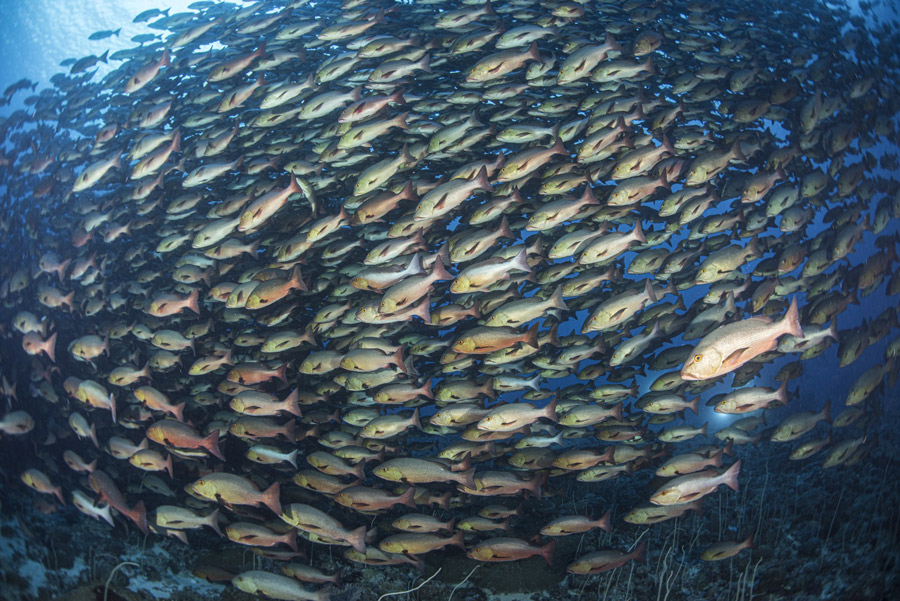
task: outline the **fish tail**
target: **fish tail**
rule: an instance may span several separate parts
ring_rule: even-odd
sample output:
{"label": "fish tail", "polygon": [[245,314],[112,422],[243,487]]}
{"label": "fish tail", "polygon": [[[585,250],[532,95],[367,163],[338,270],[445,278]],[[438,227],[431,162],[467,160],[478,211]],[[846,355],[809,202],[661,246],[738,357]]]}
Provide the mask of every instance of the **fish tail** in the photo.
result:
{"label": "fish tail", "polygon": [[530,273],[532,271],[530,266],[527,262],[527,256],[526,249],[523,248],[515,257],[511,263],[511,267]]}
{"label": "fish tail", "polygon": [[475,468],[473,467],[459,473],[461,481],[462,480],[461,484],[467,488],[471,489],[475,489],[474,474],[475,476]]}
{"label": "fish tail", "polygon": [[148,534],[149,532],[146,513],[146,508],[143,500],[141,500],[126,514],[144,534]]}
{"label": "fish tail", "polygon": [[639,220],[637,220],[634,227],[632,234],[636,240],[642,244],[646,244],[647,240],[644,234],[642,227],[642,222]]}
{"label": "fish tail", "polygon": [[402,129],[408,129],[409,127],[406,120],[411,111],[408,111],[401,114],[394,118],[395,123],[393,124]]}
{"label": "fish tail", "polygon": [[526,333],[524,339],[524,343],[532,347],[532,348],[539,349],[540,345],[538,341],[538,336],[539,324],[535,323]]}
{"label": "fish tail", "polygon": [[555,422],[558,422],[558,417],[556,409],[557,405],[557,397],[554,397],[545,407],[545,413],[544,417]]}
{"label": "fish tail", "polygon": [[611,510],[608,509],[606,513],[598,520],[595,522],[595,526],[607,532],[611,532]]}
{"label": "fish tail", "polygon": [[295,421],[291,418],[283,427],[283,433],[286,439],[290,442],[296,442],[295,427]]}
{"label": "fish tail", "polygon": [[558,309],[564,311],[568,311],[568,308],[563,298],[562,289],[562,285],[558,285],[554,291],[550,299],[550,307]]}
{"label": "fish tail", "polygon": [[466,549],[464,539],[464,530],[459,530],[450,538],[450,543],[460,548],[465,551]]}
{"label": "fish tail", "polygon": [[725,478],[724,483],[730,488],[735,491],[739,491],[738,476],[741,466],[741,460],[737,460],[724,474]]}
{"label": "fish tail", "polygon": [[225,537],[221,530],[219,526],[219,521],[220,509],[217,507],[207,516],[205,521],[206,525],[210,526],[220,537]]}
{"label": "fish tail", "polygon": [[51,362],[55,363],[55,346],[57,338],[58,332],[54,332],[46,341],[44,345],[44,349],[49,358]]}
{"label": "fish tail", "polygon": [[295,387],[284,401],[284,410],[297,417],[301,417],[301,411],[299,407],[299,398],[298,391]]}
{"label": "fish tail", "polygon": [[645,282],[645,292],[647,296],[651,301],[655,303],[658,299],[654,289],[653,288],[650,279],[646,279]]}
{"label": "fish tail", "polygon": [[396,501],[401,504],[406,505],[414,509],[416,508],[416,504],[414,499],[415,495],[415,488],[410,486]]}
{"label": "fish tail", "polygon": [[219,439],[219,431],[217,428],[208,436],[202,440],[201,446],[209,451],[213,455],[223,461],[225,460],[218,443]]}
{"label": "fish tail", "polygon": [[540,554],[541,556],[549,566],[553,566],[553,554],[556,544],[556,540],[552,540],[548,543],[540,548]]}
{"label": "fish tail", "polygon": [[497,236],[510,239],[515,239],[516,235],[510,229],[507,216],[504,214],[497,232]]}
{"label": "fish tail", "polygon": [[695,399],[688,404],[688,408],[697,415],[698,415],[699,402],[701,398],[702,397],[698,396]]}
{"label": "fish tail", "polygon": [[281,516],[282,512],[282,508],[280,500],[280,482],[275,482],[267,489],[262,494],[261,502],[276,514]]}
{"label": "fish tail", "polygon": [[367,532],[365,524],[347,533],[346,541],[355,549],[361,553],[365,553],[366,544],[365,540]]}
{"label": "fish tail", "polygon": [[631,556],[633,560],[637,561],[644,562],[645,558],[646,546],[646,541],[642,541],[632,553]]}
{"label": "fish tail", "polygon": [[542,62],[542,58],[538,50],[536,42],[532,42],[532,43],[527,54],[527,57],[532,59],[538,62]]}
{"label": "fish tail", "polygon": [[477,185],[478,189],[492,191],[493,187],[490,183],[488,179],[487,170],[485,166],[482,166],[479,170],[475,177],[475,181]]}
{"label": "fish tail", "polygon": [[297,552],[298,548],[297,543],[297,537],[296,530],[292,530],[286,533],[282,539],[282,543],[283,542],[290,547],[292,551]]}
{"label": "fish tail", "polygon": [[191,292],[187,299],[187,307],[194,312],[199,315],[200,314],[199,303],[199,289],[194,288]]}
{"label": "fish tail", "polygon": [[802,329],[799,320],[799,313],[796,295],[792,300],[790,305],[782,321],[784,325],[784,332],[801,338],[803,335]]}
{"label": "fish tail", "polygon": [[444,281],[453,279],[454,276],[448,272],[444,265],[442,258],[439,255],[435,257],[431,277],[436,281]]}
{"label": "fish tail", "polygon": [[831,409],[831,401],[829,398],[820,413],[822,420],[829,424],[832,422]]}
{"label": "fish tail", "polygon": [[420,304],[412,314],[417,316],[421,318],[423,322],[427,323],[431,323],[430,302],[430,297],[426,295],[426,298]]}
{"label": "fish tail", "polygon": [[112,506],[106,505],[103,509],[99,511],[98,515],[113,527],[115,526],[112,516],[111,512]]}

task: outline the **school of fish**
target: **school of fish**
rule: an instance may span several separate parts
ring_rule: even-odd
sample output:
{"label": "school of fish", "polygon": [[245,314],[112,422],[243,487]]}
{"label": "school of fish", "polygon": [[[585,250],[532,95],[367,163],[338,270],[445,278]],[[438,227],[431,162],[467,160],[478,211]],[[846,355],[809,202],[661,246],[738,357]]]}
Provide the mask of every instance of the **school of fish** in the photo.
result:
{"label": "school of fish", "polygon": [[[900,339],[889,341],[883,362],[859,376],[846,399],[817,399],[820,410],[795,412],[766,429],[765,411],[792,403],[803,363],[836,344],[841,368],[897,329],[898,147],[898,32],[871,37],[843,8],[793,0],[744,4],[677,0],[392,2],[388,0],[264,0],[234,4],[196,1],[186,13],[150,10],[136,17],[150,28],[132,49],[69,61],[47,89],[25,80],[5,90],[4,99],[30,91],[24,108],[2,117],[2,303],[2,445],[37,434],[50,451],[17,475],[23,484],[94,518],[188,541],[188,530],[205,529],[284,561],[282,575],[258,570],[221,576],[241,590],[277,599],[327,599],[336,578],[298,560],[298,539],[345,548],[346,560],[374,565],[421,565],[424,554],[454,545],[481,563],[538,557],[579,574],[597,574],[643,558],[645,545],[554,558],[554,539],[629,523],[647,526],[700,509],[705,497],[740,489],[741,444],[792,444],[791,459],[819,462],[810,469],[855,465],[876,442],[862,430],[879,389],[896,384]],[[641,471],[655,473],[661,484],[625,514],[558,515],[531,527],[516,517],[572,479],[598,487]],[[856,328],[839,330],[841,312],[876,292],[894,306]],[[743,418],[717,431],[689,423],[703,405]],[[752,538],[711,545],[702,559],[723,560],[753,546]],[[783,363],[774,384],[758,374],[771,362]],[[806,436],[824,421],[828,438]],[[853,255],[864,244],[878,252]]]}

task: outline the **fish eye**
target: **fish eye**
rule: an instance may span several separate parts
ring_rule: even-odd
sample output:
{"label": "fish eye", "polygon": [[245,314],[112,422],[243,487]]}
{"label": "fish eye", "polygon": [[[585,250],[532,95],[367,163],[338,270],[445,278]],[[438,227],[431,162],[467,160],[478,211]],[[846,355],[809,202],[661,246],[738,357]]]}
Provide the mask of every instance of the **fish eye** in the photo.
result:
{"label": "fish eye", "polygon": [[694,356],[694,361],[697,362],[701,361],[702,357],[700,354],[698,354]]}

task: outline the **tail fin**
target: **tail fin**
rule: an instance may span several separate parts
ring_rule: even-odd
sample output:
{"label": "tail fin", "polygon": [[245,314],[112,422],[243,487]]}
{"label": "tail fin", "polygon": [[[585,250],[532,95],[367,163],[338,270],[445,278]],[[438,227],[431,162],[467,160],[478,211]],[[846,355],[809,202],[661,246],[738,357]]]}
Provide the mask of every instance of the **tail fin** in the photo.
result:
{"label": "tail fin", "polygon": [[301,417],[301,412],[298,401],[298,391],[296,388],[283,400],[283,410],[297,417]]}
{"label": "tail fin", "polygon": [[632,234],[635,240],[642,244],[646,244],[647,240],[645,236],[642,228],[642,224],[641,220],[636,220],[634,228]]}
{"label": "tail fin", "polygon": [[556,409],[557,405],[557,399],[555,396],[545,407],[545,413],[544,417],[555,422],[559,421]]}
{"label": "tail fin", "polygon": [[611,510],[607,510],[607,511],[600,519],[596,521],[594,525],[599,528],[607,532],[611,532]]}
{"label": "tail fin", "polygon": [[554,291],[550,298],[550,307],[558,309],[564,311],[568,311],[568,308],[563,298],[562,289],[562,285],[558,285]]}
{"label": "tail fin", "polygon": [[129,511],[127,515],[144,534],[148,534],[149,532],[146,514],[146,508],[143,500],[141,500]]}
{"label": "tail fin", "polygon": [[821,411],[820,414],[822,420],[830,424],[832,422],[831,409],[831,400],[829,399]]}
{"label": "tail fin", "polygon": [[526,332],[524,342],[528,345],[535,349],[540,349],[540,344],[538,341],[538,333],[539,325],[540,324],[536,323]]}
{"label": "tail fin", "polygon": [[800,337],[804,336],[799,321],[799,313],[796,295],[792,300],[788,309],[782,321],[784,325],[784,331],[795,336]]}
{"label": "tail fin", "polygon": [[556,540],[551,540],[548,544],[540,548],[540,555],[546,562],[549,566],[553,566],[553,552],[555,548],[556,544]]}
{"label": "tail fin", "polygon": [[410,486],[396,501],[401,504],[406,505],[414,509],[417,507],[414,499],[415,497],[415,488]]}
{"label": "tail fin", "polygon": [[45,342],[44,346],[44,350],[52,362],[55,363],[55,347],[58,333],[54,332]]}
{"label": "tail fin", "polygon": [[367,530],[365,525],[348,532],[345,540],[356,550],[364,554],[366,546],[365,539]]}
{"label": "tail fin", "polygon": [[217,428],[208,436],[202,440],[201,446],[209,451],[214,456],[223,461],[226,460],[221,452],[218,444],[219,436],[219,431]]}
{"label": "tail fin", "polygon": [[724,474],[725,478],[724,483],[730,488],[735,491],[739,490],[738,480],[737,479],[741,466],[741,460],[737,460]]}
{"label": "tail fin", "polygon": [[186,300],[187,302],[187,307],[194,312],[199,315],[200,314],[199,303],[199,289],[194,288]]}
{"label": "tail fin", "polygon": [[645,559],[646,545],[646,541],[642,541],[632,553],[631,556],[633,560],[643,562]]}
{"label": "tail fin", "polygon": [[699,402],[702,398],[698,395],[694,400],[689,403],[687,407],[693,412],[697,415],[698,415]]}
{"label": "tail fin", "polygon": [[282,515],[282,508],[280,500],[280,483],[275,481],[262,495],[261,502],[278,515]]}
{"label": "tail fin", "polygon": [[778,401],[784,405],[787,405],[790,398],[787,389],[788,380],[784,380],[775,394]]}
{"label": "tail fin", "polygon": [[210,514],[206,516],[205,520],[205,524],[212,528],[220,537],[224,536],[219,526],[219,514],[220,510],[217,506]]}

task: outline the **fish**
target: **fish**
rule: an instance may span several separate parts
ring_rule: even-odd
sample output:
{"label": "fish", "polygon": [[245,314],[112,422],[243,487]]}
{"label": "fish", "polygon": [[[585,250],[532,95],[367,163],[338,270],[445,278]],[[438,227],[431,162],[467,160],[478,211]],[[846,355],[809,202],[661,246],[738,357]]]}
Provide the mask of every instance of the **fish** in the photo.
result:
{"label": "fish", "polygon": [[794,297],[785,315],[781,320],[774,322],[764,317],[753,317],[737,322],[720,326],[704,337],[694,348],[681,370],[682,380],[701,380],[715,378],[733,371],[762,353],[772,350],[776,347],[778,338],[785,333],[802,338],[803,334],[799,321],[799,312],[796,298]]}
{"label": "fish", "polygon": [[616,550],[600,551],[588,554],[577,559],[568,566],[566,571],[576,574],[590,574],[601,573],[621,567],[630,561],[644,561],[646,550],[646,542],[641,542],[634,550],[629,553]]}
{"label": "fish", "polygon": [[688,503],[696,499],[716,491],[720,484],[724,484],[733,490],[738,490],[738,484],[737,477],[741,468],[741,460],[739,460],[722,473],[710,470],[706,470],[678,477],[660,487],[650,498],[650,502],[656,505],[671,505]]}
{"label": "fish", "polygon": [[307,590],[296,580],[290,577],[259,570],[251,570],[242,572],[234,577],[231,582],[236,588],[247,593],[261,595],[273,599],[288,601],[326,601],[331,598],[330,585],[313,592]]}
{"label": "fish", "polygon": [[534,546],[520,539],[508,537],[495,537],[483,541],[467,549],[467,556],[480,561],[491,562],[502,562],[515,561],[534,556],[541,556],[549,566],[553,564],[553,553],[557,542],[553,540],[542,546]]}
{"label": "fish", "polygon": [[753,536],[752,534],[742,541],[724,541],[713,545],[704,550],[701,554],[701,558],[705,561],[719,561],[733,557],[740,553],[743,549],[753,548]]}
{"label": "fish", "polygon": [[198,479],[189,485],[192,493],[201,498],[222,503],[229,507],[237,505],[244,505],[253,506],[264,505],[276,514],[281,515],[282,509],[279,497],[281,483],[275,482],[264,491],[260,491],[254,483],[245,477],[234,474],[222,473],[214,473]]}

